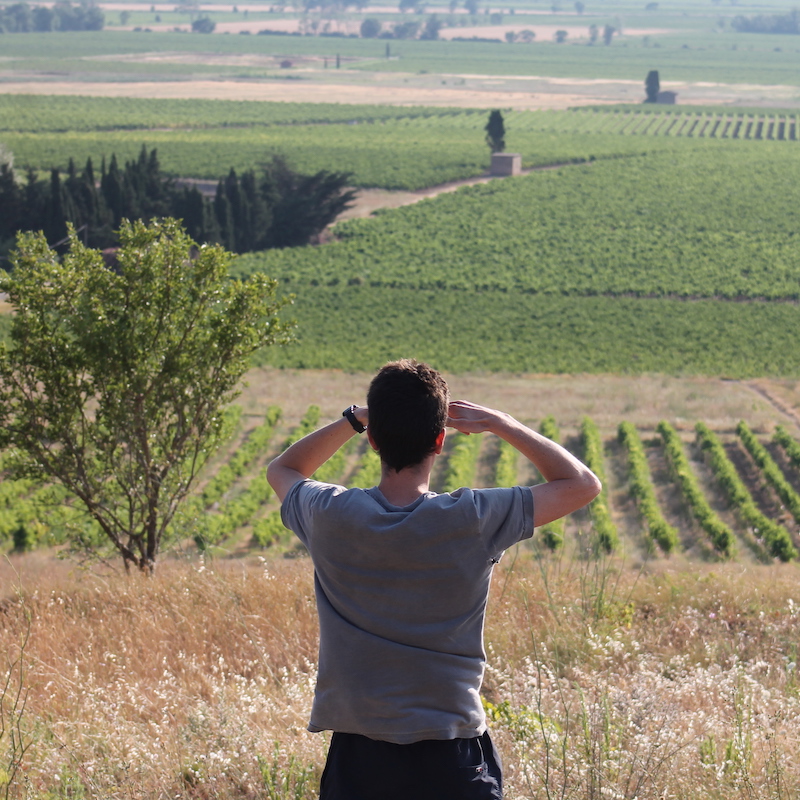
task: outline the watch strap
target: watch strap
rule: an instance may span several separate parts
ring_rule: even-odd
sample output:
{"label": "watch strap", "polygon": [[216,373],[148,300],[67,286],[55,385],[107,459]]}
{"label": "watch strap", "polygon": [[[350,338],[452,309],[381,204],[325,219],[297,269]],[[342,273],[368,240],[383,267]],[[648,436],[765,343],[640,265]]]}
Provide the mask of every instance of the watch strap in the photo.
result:
{"label": "watch strap", "polygon": [[357,433],[362,433],[367,429],[357,418],[354,413],[357,407],[356,405],[351,405],[342,412],[342,416],[346,418]]}

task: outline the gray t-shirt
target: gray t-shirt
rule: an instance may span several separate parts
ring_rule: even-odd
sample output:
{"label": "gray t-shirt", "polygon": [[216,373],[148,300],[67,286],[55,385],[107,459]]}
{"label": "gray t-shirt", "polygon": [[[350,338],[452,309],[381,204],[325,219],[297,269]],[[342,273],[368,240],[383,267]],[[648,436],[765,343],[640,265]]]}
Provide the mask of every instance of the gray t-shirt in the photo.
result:
{"label": "gray t-shirt", "polygon": [[533,498],[529,488],[462,490],[447,494],[428,493],[404,508],[391,505],[377,488],[362,491],[305,479],[292,486],[282,505],[282,520],[309,549],[315,568],[315,588],[320,624],[319,672],[309,731],[333,730],[403,744],[425,739],[448,739],[481,735],[485,729],[485,717],[479,695],[484,669],[483,626],[492,568],[505,549],[533,534]]}

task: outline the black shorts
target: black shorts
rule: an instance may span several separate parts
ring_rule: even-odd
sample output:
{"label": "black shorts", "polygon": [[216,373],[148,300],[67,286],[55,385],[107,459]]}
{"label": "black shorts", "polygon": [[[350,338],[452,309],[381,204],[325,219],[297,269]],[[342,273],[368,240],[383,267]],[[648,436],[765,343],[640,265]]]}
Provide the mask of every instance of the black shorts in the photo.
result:
{"label": "black shorts", "polygon": [[320,800],[502,800],[502,775],[499,757],[487,732],[476,738],[444,740],[426,740],[404,745],[370,739],[360,735],[334,732],[321,782]]}

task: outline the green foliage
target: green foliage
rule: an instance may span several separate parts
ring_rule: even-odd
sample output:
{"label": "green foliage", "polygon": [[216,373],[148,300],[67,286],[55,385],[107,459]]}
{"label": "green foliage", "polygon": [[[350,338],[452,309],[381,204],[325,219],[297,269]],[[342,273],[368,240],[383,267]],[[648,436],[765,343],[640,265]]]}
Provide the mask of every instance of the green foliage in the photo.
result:
{"label": "green foliage", "polygon": [[103,29],[105,21],[103,11],[94,3],[84,2],[74,5],[68,0],[63,0],[51,6],[30,6],[26,1],[0,6],[0,33],[20,33],[65,31],[99,31]]}
{"label": "green foliage", "polygon": [[59,482],[79,501],[126,564],[152,571],[167,527],[202,466],[220,439],[224,418],[221,410],[235,397],[252,353],[261,346],[284,341],[290,328],[276,316],[284,302],[276,298],[276,283],[262,274],[244,283],[228,279],[229,254],[216,247],[198,248],[173,219],[151,224],[125,224],[121,230],[117,269],[108,269],[99,252],[84,247],[72,233],[69,252],[59,261],[41,235],[21,235],[11,274],[3,277],[0,286],[15,309],[12,331],[13,348],[0,350],[0,445],[13,448],[19,460],[11,466],[18,476]]}
{"label": "green foliage", "polygon": [[[733,155],[719,146],[685,151],[677,165],[672,156],[663,155],[594,164],[469,187],[368,219],[356,219],[336,226],[338,242],[325,248],[249,256],[236,266],[243,271],[262,269],[297,285],[357,280],[372,286],[488,292],[654,297],[795,300],[800,298],[800,248],[789,209],[800,200],[800,187],[790,179],[790,165],[799,155],[764,146]],[[734,189],[756,172],[763,178],[748,197]],[[725,207],[714,200],[722,192],[731,196]]]}
{"label": "green foliage", "polygon": [[752,529],[755,536],[763,542],[770,555],[783,561],[788,561],[797,557],[797,552],[787,530],[767,517],[760,511],[729,458],[717,436],[703,422],[698,422],[695,427],[698,443],[708,459],[717,480],[728,499],[742,518]]}
{"label": "green foliage", "polygon": [[772,439],[783,448],[787,455],[792,465],[796,468],[800,468],[800,444],[790,436],[786,429],[781,426],[777,426]]}
{"label": "green foliage", "polygon": [[632,495],[644,520],[648,534],[653,543],[657,544],[666,555],[679,548],[680,543],[676,529],[669,525],[664,518],[657,501],[643,444],[635,426],[629,422],[621,422],[618,427],[618,439],[627,451],[628,463],[628,473]]}
{"label": "green foliage", "polygon": [[201,496],[203,506],[207,507],[220,500],[236,479],[242,477],[250,465],[261,455],[265,452],[273,435],[275,426],[281,417],[281,409],[275,406],[270,406],[261,425],[251,431],[246,441],[236,450],[227,463],[222,465],[204,488]]}
{"label": "green foliage", "polygon": [[[378,364],[412,354],[447,371],[637,374],[655,372],[677,375],[702,375],[744,378],[763,375],[800,376],[800,310],[790,303],[728,303],[711,300],[690,302],[653,298],[565,297],[496,291],[418,290],[365,285],[305,286],[287,283],[283,286],[298,293],[292,310],[300,331],[295,345],[258,355],[258,363],[289,368],[371,370]],[[355,352],[351,347],[353,329],[371,331]]]}
{"label": "green foliage", "polygon": [[84,243],[103,248],[115,245],[116,238],[113,230],[125,219],[149,220],[169,216],[181,218],[189,235],[200,243],[222,243],[227,249],[237,253],[307,244],[343,211],[354,199],[354,190],[346,188],[349,175],[321,170],[311,175],[299,175],[277,156],[265,166],[260,177],[248,169],[240,178],[232,168],[225,179],[219,181],[213,202],[201,194],[196,187],[180,187],[162,174],[156,150],[149,152],[143,146],[138,157],[120,167],[113,153],[107,170],[103,158],[99,187],[91,157],[79,176],[70,157],[67,177],[63,182],[58,169],[52,169],[49,181],[38,181],[30,171],[25,188],[19,185],[13,170],[6,165],[0,165],[0,242],[11,239],[17,232],[38,224],[49,240],[63,244],[66,237],[67,224],[71,223],[82,232]]}
{"label": "green foliage", "polygon": [[299,424],[293,430],[290,435],[284,443],[281,450],[284,450],[308,434],[314,431],[319,425],[321,410],[318,405],[312,404],[307,409]]}
{"label": "green foliage", "polygon": [[357,443],[355,439],[351,439],[329,459],[314,473],[313,478],[322,482],[331,483],[340,483],[344,472],[347,456],[352,450]]}
{"label": "green foliage", "polygon": [[[563,517],[546,524],[541,531],[542,538],[546,547],[551,550],[555,550],[563,545],[565,520]],[[561,444],[560,431],[554,417],[551,415],[544,418],[541,423],[539,431],[542,435],[555,442]]]}
{"label": "green foliage", "polygon": [[258,766],[267,800],[304,800],[313,794],[319,783],[319,777],[313,765],[302,765],[295,756],[291,755],[286,763],[281,763],[283,757],[277,744],[271,761],[262,756],[258,756]]}
{"label": "green foliage", "polygon": [[605,475],[602,438],[595,423],[588,417],[584,417],[581,423],[580,432],[584,462],[601,481],[603,485],[602,491],[589,506],[597,541],[597,547],[606,553],[614,552],[619,546],[619,536],[610,514],[607,485]]}
{"label": "green foliage", "polygon": [[499,109],[491,111],[485,127],[486,137],[486,142],[489,146],[492,153],[504,152],[505,146],[505,126],[502,113]]}
{"label": "green foliage", "polygon": [[381,462],[377,452],[373,450],[371,446],[367,446],[364,451],[360,459],[355,473],[349,483],[349,487],[368,488],[375,486],[380,482],[381,476]]}
{"label": "green foliage", "polygon": [[282,523],[280,511],[272,511],[254,523],[252,534],[253,541],[258,547],[267,548],[286,543],[294,535]]}
{"label": "green foliage", "polygon": [[495,466],[494,478],[492,484],[498,487],[512,487],[517,485],[517,474],[518,476],[517,464],[519,457],[519,453],[514,447],[504,440],[500,439],[498,442],[498,457]]}
{"label": "green foliage", "polygon": [[250,522],[273,496],[273,492],[267,481],[265,472],[261,471],[251,478],[244,489],[234,496],[220,503],[215,513],[205,514],[194,521],[193,539],[200,550],[205,551],[212,545],[216,545],[234,535],[237,530]]}
{"label": "green foliage", "polygon": [[477,461],[482,442],[482,437],[477,435],[471,435],[456,432],[449,434],[454,441],[448,457],[442,491],[451,492],[463,487],[469,487],[473,485],[475,476]]}
{"label": "green foliage", "polygon": [[[800,374],[800,311],[792,301],[798,295],[800,255],[789,210],[800,196],[787,168],[787,150],[765,144],[758,153],[751,147],[742,149],[740,162],[716,147],[687,151],[679,163],[662,156],[581,167],[473,187],[364,220],[336,225],[341,240],[325,247],[243,256],[234,266],[242,275],[261,270],[280,277],[297,296],[296,312],[304,332],[298,349],[277,352],[273,365],[371,369],[375,364],[410,351],[453,372],[473,369],[557,372],[661,372],[741,376]],[[353,361],[346,345],[350,329],[369,325],[371,334]],[[765,176],[750,198],[732,187],[746,184],[754,172]],[[727,209],[714,201],[719,192],[732,197]],[[547,347],[530,346],[547,330]],[[376,319],[372,308],[387,310]]]}
{"label": "green foliage", "polygon": [[743,420],[737,426],[737,432],[743,444],[755,462],[761,470],[766,480],[773,488],[796,521],[800,523],[800,496],[794,489],[767,450],[758,440],[749,427]]}
{"label": "green foliage", "polygon": [[735,538],[733,532],[722,521],[710,506],[690,466],[680,439],[674,428],[667,421],[662,421],[657,425],[657,430],[663,440],[666,456],[672,475],[678,482],[684,497],[697,521],[709,536],[715,550],[727,559],[735,554]]}

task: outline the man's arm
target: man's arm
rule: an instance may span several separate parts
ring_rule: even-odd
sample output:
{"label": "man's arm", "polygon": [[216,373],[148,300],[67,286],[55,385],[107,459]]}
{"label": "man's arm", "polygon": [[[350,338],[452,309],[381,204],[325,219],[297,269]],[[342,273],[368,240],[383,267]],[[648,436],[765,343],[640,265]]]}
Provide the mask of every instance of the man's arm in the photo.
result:
{"label": "man's arm", "polygon": [[[300,439],[270,463],[267,468],[267,480],[282,502],[293,485],[298,481],[309,477],[350,439],[355,433],[354,429],[347,419],[341,418]],[[368,424],[368,413],[366,405],[355,409],[355,417],[364,425]]]}
{"label": "man's arm", "polygon": [[450,403],[448,425],[464,433],[490,432],[505,440],[536,466],[547,482],[531,487],[534,500],[534,527],[546,524],[586,505],[600,493],[602,487],[600,481],[588,467],[561,446],[532,430],[505,413],[464,401],[455,401]]}

